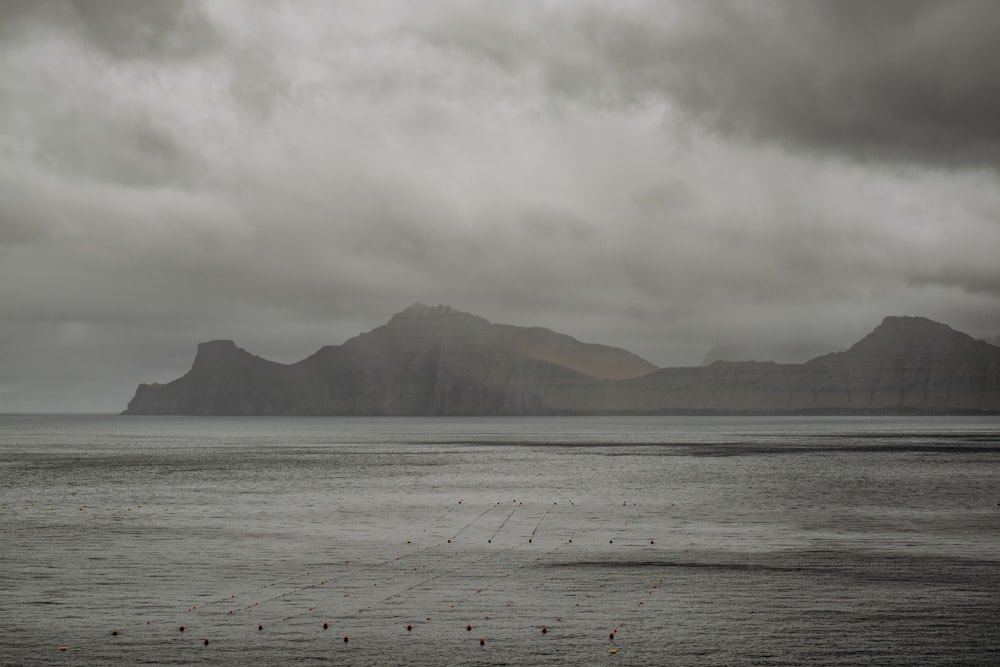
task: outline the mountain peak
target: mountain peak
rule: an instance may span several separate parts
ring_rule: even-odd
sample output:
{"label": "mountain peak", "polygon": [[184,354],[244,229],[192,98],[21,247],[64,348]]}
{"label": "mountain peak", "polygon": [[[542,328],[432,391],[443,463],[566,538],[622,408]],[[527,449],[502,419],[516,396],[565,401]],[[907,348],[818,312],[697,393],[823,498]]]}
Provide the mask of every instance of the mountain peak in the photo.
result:
{"label": "mountain peak", "polygon": [[440,305],[432,306],[417,302],[400,312],[392,316],[391,320],[396,322],[418,320],[438,320],[455,316],[474,317],[468,313],[457,309],[449,305]]}
{"label": "mountain peak", "polygon": [[924,317],[912,316],[886,316],[877,329],[892,331],[954,331],[952,328],[946,325]]}
{"label": "mountain peak", "polygon": [[965,349],[974,342],[971,337],[946,325],[924,317],[900,316],[888,316],[869,334],[850,348],[849,353],[859,354],[898,355],[903,354],[918,358],[935,357]]}
{"label": "mountain peak", "polygon": [[252,356],[243,349],[238,347],[233,340],[225,339],[221,339],[198,343],[197,351],[192,370],[201,371],[208,369],[212,371],[232,364],[235,360]]}
{"label": "mountain peak", "polygon": [[939,342],[946,340],[966,340],[971,338],[965,334],[955,330],[949,326],[924,317],[906,316],[887,316],[861,343],[868,339],[897,341],[906,340],[933,340]]}

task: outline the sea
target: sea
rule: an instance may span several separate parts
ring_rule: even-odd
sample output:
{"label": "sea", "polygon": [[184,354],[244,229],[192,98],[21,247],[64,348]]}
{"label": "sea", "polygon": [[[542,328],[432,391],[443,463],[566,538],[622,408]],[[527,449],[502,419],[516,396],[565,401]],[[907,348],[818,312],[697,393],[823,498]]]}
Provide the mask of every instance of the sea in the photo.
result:
{"label": "sea", "polygon": [[191,418],[102,415],[0,415],[0,665],[1000,665],[1000,417]]}

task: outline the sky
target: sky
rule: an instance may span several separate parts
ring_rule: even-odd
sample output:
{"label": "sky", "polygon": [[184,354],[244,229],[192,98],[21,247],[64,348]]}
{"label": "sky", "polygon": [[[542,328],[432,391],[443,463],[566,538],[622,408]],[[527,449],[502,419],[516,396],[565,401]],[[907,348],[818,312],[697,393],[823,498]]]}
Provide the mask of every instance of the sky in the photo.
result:
{"label": "sky", "polygon": [[853,344],[888,315],[923,315],[979,337],[1000,335],[1000,4],[990,0],[719,0],[345,1],[3,0],[0,11],[0,412],[119,412],[141,382],[167,382],[187,372],[198,342],[227,337],[252,353],[286,364],[375,327],[415,302],[447,304],[497,322],[554,329],[585,341],[622,346],[661,366],[698,365],[712,344]]}

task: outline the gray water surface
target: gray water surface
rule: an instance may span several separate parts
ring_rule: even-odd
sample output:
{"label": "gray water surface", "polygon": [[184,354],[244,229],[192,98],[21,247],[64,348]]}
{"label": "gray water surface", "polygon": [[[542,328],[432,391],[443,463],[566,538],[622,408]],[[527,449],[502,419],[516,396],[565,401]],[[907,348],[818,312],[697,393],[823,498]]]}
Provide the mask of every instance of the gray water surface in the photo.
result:
{"label": "gray water surface", "polygon": [[0,416],[0,663],[13,665],[182,664],[415,664],[828,665],[998,664],[1000,657],[1000,418],[553,418],[481,419],[169,418],[104,416]]}

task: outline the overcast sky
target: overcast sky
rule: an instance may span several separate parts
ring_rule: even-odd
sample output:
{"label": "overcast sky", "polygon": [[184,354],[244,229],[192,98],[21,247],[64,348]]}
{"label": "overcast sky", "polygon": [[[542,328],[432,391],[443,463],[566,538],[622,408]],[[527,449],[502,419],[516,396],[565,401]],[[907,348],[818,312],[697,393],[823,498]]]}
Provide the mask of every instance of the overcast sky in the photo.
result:
{"label": "overcast sky", "polygon": [[583,340],[623,346],[659,365],[697,365],[713,343],[766,342],[851,344],[889,315],[924,315],[976,336],[1000,334],[1000,2],[982,1],[515,1],[325,2],[3,0],[0,17],[0,411],[121,411],[139,382],[170,381],[188,370],[198,341],[229,337],[253,353],[286,363],[375,327],[414,302],[451,305],[498,322],[549,327]]}

